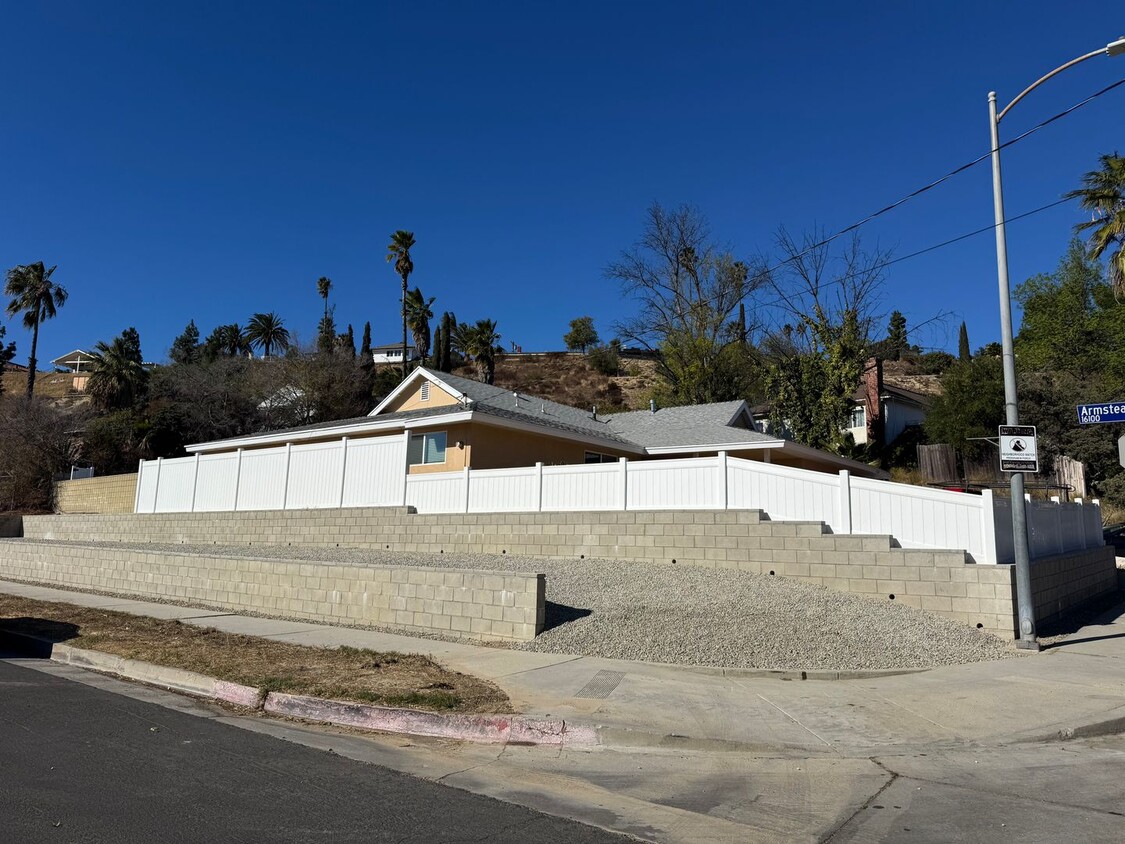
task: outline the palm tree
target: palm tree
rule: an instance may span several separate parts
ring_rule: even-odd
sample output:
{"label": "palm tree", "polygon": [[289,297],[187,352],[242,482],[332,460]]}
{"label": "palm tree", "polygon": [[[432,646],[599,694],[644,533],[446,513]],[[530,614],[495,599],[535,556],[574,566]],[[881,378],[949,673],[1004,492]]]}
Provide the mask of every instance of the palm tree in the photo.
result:
{"label": "palm tree", "polygon": [[86,390],[96,405],[106,410],[116,410],[130,407],[145,393],[149,374],[143,365],[138,344],[124,333],[108,344],[102,341],[98,342],[92,355],[92,370]]}
{"label": "palm tree", "polygon": [[24,326],[33,332],[28,368],[27,398],[33,397],[37,361],[36,356],[40,323],[56,316],[57,308],[64,306],[68,295],[64,288],[52,281],[51,277],[57,266],[46,269],[43,261],[32,264],[16,266],[7,272],[4,294],[12,297],[5,310],[10,318],[22,312]]}
{"label": "palm tree", "polygon": [[479,320],[475,325],[458,324],[453,331],[452,344],[466,357],[473,361],[476,371],[478,380],[491,385],[494,379],[497,344],[501,337],[496,330],[497,326],[495,320]]}
{"label": "palm tree", "polygon": [[1082,208],[1091,212],[1092,219],[1075,227],[1078,232],[1093,229],[1088,248],[1091,258],[1097,260],[1109,249],[1116,244],[1116,250],[1109,255],[1109,276],[1115,295],[1119,299],[1125,297],[1125,158],[1115,153],[1100,156],[1101,169],[1088,172],[1083,178],[1084,187],[1066,194],[1066,198],[1079,200]]}
{"label": "palm tree", "polygon": [[317,282],[317,287],[318,293],[324,301],[324,317],[328,318],[328,301],[329,293],[332,287],[332,281],[326,277],[320,277]]}
{"label": "palm tree", "polygon": [[269,358],[272,349],[276,347],[281,352],[287,351],[290,345],[290,334],[283,324],[283,320],[274,312],[268,313],[257,313],[252,316],[245,333],[246,340],[253,346],[261,346],[265,358]]}
{"label": "palm tree", "polygon": [[388,246],[387,263],[393,262],[395,271],[401,277],[402,287],[402,333],[403,379],[407,376],[408,367],[407,360],[407,321],[406,304],[408,279],[414,268],[410,252],[416,243],[413,233],[399,229],[391,237],[391,241]]}
{"label": "palm tree", "polygon": [[248,354],[251,350],[246,333],[236,322],[228,325],[221,326],[218,330],[221,351],[225,354],[232,357]]}
{"label": "palm tree", "polygon": [[414,340],[414,345],[424,363],[429,353],[431,341],[430,320],[434,315],[431,307],[436,298],[425,298],[417,286],[407,294],[405,304],[406,319]]}

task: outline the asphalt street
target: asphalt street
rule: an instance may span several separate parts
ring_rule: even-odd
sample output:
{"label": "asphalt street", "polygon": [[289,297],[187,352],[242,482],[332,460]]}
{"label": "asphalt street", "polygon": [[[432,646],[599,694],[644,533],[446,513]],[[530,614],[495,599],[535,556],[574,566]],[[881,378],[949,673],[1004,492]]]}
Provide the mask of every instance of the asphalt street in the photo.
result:
{"label": "asphalt street", "polygon": [[597,844],[627,840],[601,830],[411,776],[128,697],[0,660],[0,839],[11,842],[321,842],[569,842]]}

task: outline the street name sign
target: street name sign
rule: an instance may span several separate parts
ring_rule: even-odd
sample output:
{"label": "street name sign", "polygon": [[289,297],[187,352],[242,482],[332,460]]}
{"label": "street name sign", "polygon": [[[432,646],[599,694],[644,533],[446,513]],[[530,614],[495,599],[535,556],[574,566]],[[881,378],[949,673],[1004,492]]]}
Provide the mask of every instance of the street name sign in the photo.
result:
{"label": "street name sign", "polygon": [[999,426],[999,446],[1001,470],[1007,472],[1038,472],[1036,430],[1035,426]]}
{"label": "street name sign", "polygon": [[1080,424],[1089,424],[1125,422],[1125,402],[1110,402],[1095,404],[1082,404],[1077,406],[1078,420]]}

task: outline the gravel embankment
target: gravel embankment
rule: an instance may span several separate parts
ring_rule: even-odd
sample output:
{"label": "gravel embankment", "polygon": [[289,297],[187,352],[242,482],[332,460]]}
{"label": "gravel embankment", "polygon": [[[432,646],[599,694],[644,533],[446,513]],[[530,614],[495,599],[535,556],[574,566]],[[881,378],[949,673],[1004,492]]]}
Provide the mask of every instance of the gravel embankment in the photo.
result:
{"label": "gravel embankment", "polygon": [[822,669],[855,670],[921,668],[1011,657],[1016,654],[1007,643],[961,624],[890,601],[879,602],[781,578],[720,570],[602,560],[551,560],[503,555],[410,554],[356,549],[263,546],[123,545],[114,545],[172,552],[381,565],[402,565],[546,573],[547,581],[547,630],[533,641],[513,646],[525,650],[696,665],[769,669]]}

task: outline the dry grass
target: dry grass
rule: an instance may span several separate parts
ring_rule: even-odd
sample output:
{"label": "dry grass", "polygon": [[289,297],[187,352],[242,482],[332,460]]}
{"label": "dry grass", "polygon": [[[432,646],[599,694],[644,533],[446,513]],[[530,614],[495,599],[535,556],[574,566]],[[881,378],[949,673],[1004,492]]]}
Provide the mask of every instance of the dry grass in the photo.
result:
{"label": "dry grass", "polygon": [[[72,375],[68,373],[50,373],[38,372],[36,377],[35,388],[36,395],[46,398],[56,399],[65,397],[72,392]],[[26,372],[19,372],[5,371],[1,377],[5,393],[9,395],[21,395],[26,391],[27,377]]]}
{"label": "dry grass", "polygon": [[[644,409],[658,381],[653,360],[622,358],[619,376],[606,376],[592,368],[585,357],[558,353],[534,358],[502,357],[497,360],[495,379],[496,386],[530,395],[546,398],[567,405],[584,408],[597,405],[601,412]],[[469,368],[456,373],[471,378],[475,377]]]}
{"label": "dry grass", "polygon": [[173,621],[0,594],[0,631],[30,634],[77,647],[186,670],[269,691],[284,692],[399,707],[460,712],[511,712],[509,700],[497,686],[474,677],[447,670],[426,656],[343,647],[336,649],[313,648],[195,626]]}

